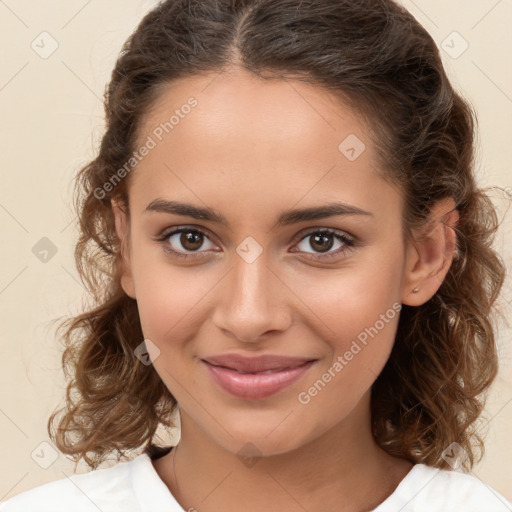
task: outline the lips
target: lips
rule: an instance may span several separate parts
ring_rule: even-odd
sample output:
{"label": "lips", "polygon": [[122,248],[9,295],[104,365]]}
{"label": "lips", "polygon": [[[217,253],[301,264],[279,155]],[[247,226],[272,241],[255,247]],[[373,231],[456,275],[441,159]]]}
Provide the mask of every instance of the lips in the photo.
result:
{"label": "lips", "polygon": [[233,396],[247,400],[256,400],[266,398],[280,391],[294,383],[302,377],[316,361],[311,359],[282,356],[265,355],[257,357],[245,357],[233,354],[227,354],[216,356],[208,357],[202,361],[214,383]]}
{"label": "lips", "polygon": [[310,358],[301,358],[277,355],[272,355],[268,354],[255,357],[247,357],[235,354],[225,354],[204,358],[205,361],[215,366],[220,366],[234,370],[243,373],[268,373],[282,370],[295,368],[314,359]]}

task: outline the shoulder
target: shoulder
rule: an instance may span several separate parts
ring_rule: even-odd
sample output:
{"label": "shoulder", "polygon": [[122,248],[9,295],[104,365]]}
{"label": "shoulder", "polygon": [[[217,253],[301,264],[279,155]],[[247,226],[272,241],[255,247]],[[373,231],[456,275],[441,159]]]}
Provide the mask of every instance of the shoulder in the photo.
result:
{"label": "shoulder", "polygon": [[133,460],[125,462],[119,462],[112,467],[94,470],[87,473],[75,474],[33,488],[14,496],[0,504],[0,512],[63,512],[71,509],[75,512],[91,512],[121,510],[129,512],[137,510],[132,482],[131,472],[144,461],[145,455],[141,455]]}
{"label": "shoulder", "polygon": [[457,471],[442,470],[422,464],[416,464],[406,476],[395,490],[393,494],[374,510],[374,512],[389,512],[399,510],[403,512],[442,512],[447,511],[480,512],[484,510],[488,512],[512,512],[512,503],[491,487],[475,476]]}

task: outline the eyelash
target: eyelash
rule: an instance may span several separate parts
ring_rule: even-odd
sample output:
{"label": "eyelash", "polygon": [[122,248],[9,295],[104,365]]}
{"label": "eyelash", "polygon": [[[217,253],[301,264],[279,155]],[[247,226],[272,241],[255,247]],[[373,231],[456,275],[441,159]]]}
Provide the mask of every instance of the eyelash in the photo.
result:
{"label": "eyelash", "polygon": [[[324,260],[335,257],[352,249],[356,246],[356,241],[353,239],[338,231],[327,228],[317,228],[299,236],[293,241],[294,245],[311,236],[317,234],[333,235],[336,239],[344,244],[344,247],[329,253],[316,253],[320,255],[311,259]],[[191,256],[196,257],[200,252],[184,254],[169,247],[167,243],[170,237],[176,234],[186,232],[190,232],[202,235],[209,239],[208,234],[198,228],[185,226],[165,232],[161,235],[154,239],[158,242],[161,243],[165,251],[179,257],[187,258]]]}

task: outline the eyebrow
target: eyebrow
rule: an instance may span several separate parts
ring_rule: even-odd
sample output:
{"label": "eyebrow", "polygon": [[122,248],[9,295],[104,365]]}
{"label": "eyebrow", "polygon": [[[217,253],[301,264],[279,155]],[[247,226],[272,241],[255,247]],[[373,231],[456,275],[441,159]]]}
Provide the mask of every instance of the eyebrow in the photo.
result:
{"label": "eyebrow", "polygon": [[[301,222],[322,219],[335,216],[348,215],[354,215],[373,216],[372,213],[355,206],[340,202],[333,202],[321,206],[298,209],[286,210],[280,214],[273,228],[290,225]],[[199,220],[205,220],[224,225],[229,227],[229,223],[225,216],[211,208],[207,207],[199,207],[186,203],[161,199],[157,198],[149,203],[143,213],[156,212],[186,216]]]}

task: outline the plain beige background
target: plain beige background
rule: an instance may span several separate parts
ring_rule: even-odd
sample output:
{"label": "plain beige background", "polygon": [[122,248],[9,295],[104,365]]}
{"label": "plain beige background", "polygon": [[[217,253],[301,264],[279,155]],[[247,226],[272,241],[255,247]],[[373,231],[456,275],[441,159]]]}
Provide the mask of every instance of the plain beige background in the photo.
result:
{"label": "plain beige background", "polygon": [[[0,501],[27,489],[72,474],[73,464],[50,445],[46,430],[47,417],[64,397],[64,380],[60,365],[60,352],[50,320],[78,312],[85,292],[77,277],[72,255],[76,232],[70,206],[72,177],[77,170],[94,157],[103,129],[102,95],[122,44],[144,14],[156,2],[133,0],[53,0],[42,2],[31,0],[0,0],[0,37],[3,57],[0,72],[1,137],[0,216],[1,229],[0,278],[1,343],[0,348],[0,438],[1,456]],[[481,185],[495,187],[493,197],[504,221],[496,245],[511,269],[511,214],[508,209],[512,193],[512,139],[512,29],[512,2],[508,0],[403,0],[404,4],[434,37],[440,47],[447,70],[455,85],[476,108],[479,118],[477,173]],[[502,370],[490,394],[482,425],[487,434],[487,449],[484,459],[472,473],[512,500],[512,479],[509,467],[512,459],[512,346],[509,326],[500,324],[499,343]],[[501,302],[507,304],[506,315],[510,316],[510,281],[508,277]],[[81,464],[78,472],[85,472],[85,465]]]}

